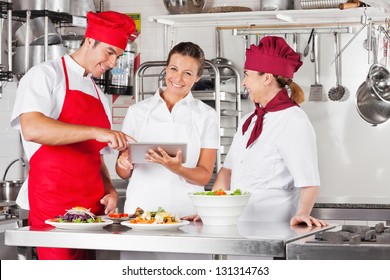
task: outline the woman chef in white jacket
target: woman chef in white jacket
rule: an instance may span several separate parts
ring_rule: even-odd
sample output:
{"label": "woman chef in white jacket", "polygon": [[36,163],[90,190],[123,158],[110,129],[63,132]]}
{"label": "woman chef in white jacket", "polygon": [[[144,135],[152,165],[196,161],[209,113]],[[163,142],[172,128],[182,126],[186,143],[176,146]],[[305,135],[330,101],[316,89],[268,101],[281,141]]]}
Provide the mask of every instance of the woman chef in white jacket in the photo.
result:
{"label": "woman chef in white jacket", "polygon": [[[300,87],[292,81],[293,75],[302,64],[299,55],[291,49],[282,37],[267,36],[263,38],[257,46],[253,45],[246,52],[246,59],[244,67],[245,75],[243,84],[249,92],[250,99],[255,103],[255,112],[247,114],[242,120],[223,165],[219,172],[213,188],[236,189],[251,192],[252,195],[240,219],[251,221],[286,221],[293,225],[305,223],[309,226],[325,226],[326,223],[310,216],[312,208],[319,190],[320,181],[318,169],[315,132],[306,114],[298,105],[304,100],[304,95]],[[291,92],[291,99],[287,94],[286,86]]]}
{"label": "woman chef in white jacket", "polygon": [[160,150],[161,155],[152,151],[148,155],[148,159],[151,163],[141,164],[137,163],[133,166],[128,160],[128,150],[119,152],[116,168],[118,175],[122,178],[130,178],[126,196],[126,200],[124,209],[126,213],[133,213],[138,206],[145,210],[154,211],[160,206],[172,214],[176,214],[181,217],[195,214],[195,210],[189,200],[188,193],[196,191],[204,191],[204,187],[209,181],[212,175],[219,142],[219,130],[216,111],[201,101],[193,97],[191,90],[195,82],[199,80],[202,74],[205,60],[203,50],[197,45],[190,42],[182,42],[173,47],[168,56],[165,76],[166,88],[157,90],[154,96],[129,107],[127,114],[124,121],[122,131],[131,135],[139,142],[187,142],[187,160],[183,165],[181,151],[174,157],[169,156],[165,151]]}

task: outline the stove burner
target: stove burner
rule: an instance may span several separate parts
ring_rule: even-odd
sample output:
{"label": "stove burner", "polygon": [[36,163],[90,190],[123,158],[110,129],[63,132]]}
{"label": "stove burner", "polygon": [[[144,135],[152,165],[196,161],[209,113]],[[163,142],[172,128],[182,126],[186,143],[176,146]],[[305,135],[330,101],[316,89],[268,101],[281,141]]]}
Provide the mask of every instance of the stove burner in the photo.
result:
{"label": "stove burner", "polygon": [[19,216],[19,207],[18,209],[17,205],[10,205],[6,206],[2,205],[0,207],[0,220],[15,218],[18,218]]}
{"label": "stove burner", "polygon": [[326,231],[315,234],[315,243],[322,242],[330,244],[338,243],[342,244],[347,242],[351,245],[355,245],[363,243],[381,243],[390,244],[390,228],[386,228],[383,223],[379,223],[372,227],[368,226],[350,225],[343,225],[340,231],[333,232],[331,231]]}

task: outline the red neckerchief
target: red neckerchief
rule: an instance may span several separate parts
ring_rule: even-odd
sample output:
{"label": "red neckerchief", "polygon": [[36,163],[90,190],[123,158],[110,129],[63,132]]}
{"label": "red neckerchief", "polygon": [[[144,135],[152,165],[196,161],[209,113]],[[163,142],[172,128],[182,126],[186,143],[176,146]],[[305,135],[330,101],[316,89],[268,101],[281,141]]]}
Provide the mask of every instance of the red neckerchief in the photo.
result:
{"label": "red neckerchief", "polygon": [[253,117],[257,115],[257,119],[248,141],[246,147],[247,148],[259,137],[262,131],[263,121],[264,115],[268,112],[274,112],[286,109],[293,106],[299,106],[295,102],[290,99],[285,88],[278,92],[274,98],[268,102],[264,108],[260,107],[258,103],[255,104],[256,108],[253,114],[249,116],[249,117],[244,123],[242,127],[242,134],[244,135],[246,131],[247,131]]}

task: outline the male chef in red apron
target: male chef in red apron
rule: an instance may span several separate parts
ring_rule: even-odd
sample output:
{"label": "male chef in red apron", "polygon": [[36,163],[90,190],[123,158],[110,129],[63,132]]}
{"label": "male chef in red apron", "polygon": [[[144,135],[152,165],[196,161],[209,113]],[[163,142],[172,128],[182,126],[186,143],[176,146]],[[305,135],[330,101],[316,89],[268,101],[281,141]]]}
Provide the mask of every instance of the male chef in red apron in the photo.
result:
{"label": "male chef in red apron", "polygon": [[[87,13],[88,25],[82,45],[74,53],[52,61],[45,62],[30,69],[20,81],[11,120],[11,126],[21,130],[23,146],[29,160],[30,168],[28,177],[19,195],[17,202],[24,209],[29,209],[29,221],[33,229],[44,225],[45,220],[64,214],[66,210],[76,206],[90,208],[92,213],[99,215],[115,211],[118,197],[110,179],[108,170],[103,160],[103,155],[112,149],[119,150],[127,149],[127,141],[134,141],[130,136],[118,131],[111,130],[111,118],[109,104],[102,91],[97,87],[92,78],[99,78],[106,71],[114,67],[117,59],[124,52],[130,35],[135,31],[134,21],[126,15],[116,12],[108,11],[99,13]],[[56,248],[37,248],[38,259],[95,259],[95,252],[87,250]]]}

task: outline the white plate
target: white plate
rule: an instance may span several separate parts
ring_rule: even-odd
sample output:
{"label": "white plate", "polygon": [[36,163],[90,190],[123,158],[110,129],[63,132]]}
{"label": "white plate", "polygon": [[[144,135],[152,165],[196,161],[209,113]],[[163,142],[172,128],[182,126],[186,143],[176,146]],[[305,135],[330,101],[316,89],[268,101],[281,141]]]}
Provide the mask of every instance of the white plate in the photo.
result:
{"label": "white plate", "polygon": [[70,223],[54,222],[50,220],[52,219],[49,219],[45,221],[45,223],[53,226],[60,229],[77,230],[94,230],[101,229],[106,226],[114,223],[112,220],[103,220],[103,222],[95,223]]}
{"label": "white plate", "polygon": [[181,220],[181,221],[177,223],[167,224],[134,224],[129,222],[131,221],[127,221],[121,222],[121,226],[122,225],[132,228],[134,230],[168,230],[177,229],[182,226],[188,225],[190,222],[186,220]]}

